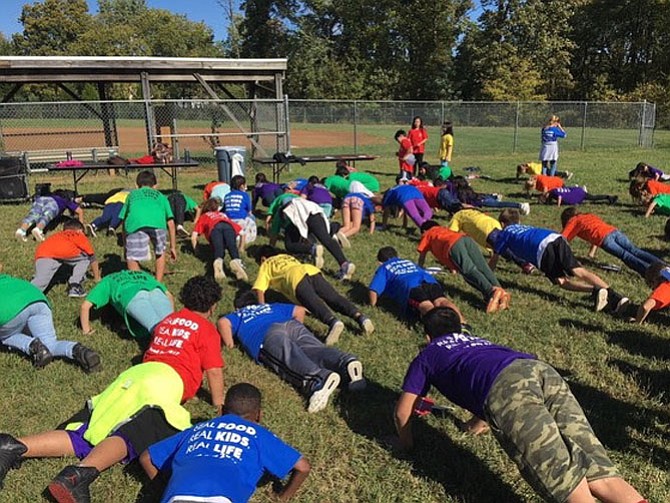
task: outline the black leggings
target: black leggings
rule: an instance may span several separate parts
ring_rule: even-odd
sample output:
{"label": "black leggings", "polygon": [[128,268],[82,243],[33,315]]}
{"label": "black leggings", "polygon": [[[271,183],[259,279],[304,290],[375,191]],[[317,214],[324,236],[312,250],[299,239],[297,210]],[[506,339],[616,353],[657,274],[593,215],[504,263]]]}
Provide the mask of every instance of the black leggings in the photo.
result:
{"label": "black leggings", "polygon": [[328,325],[336,319],[330,308],[353,319],[360,313],[359,309],[351,302],[334,289],[334,287],[324,278],[322,274],[306,275],[299,283],[295,291],[296,299],[314,315],[319,320]]}
{"label": "black leggings", "polygon": [[320,242],[336,260],[340,266],[347,261],[347,260],[338,242],[329,233],[323,216],[318,214],[308,216],[306,223],[309,233],[309,240],[302,239],[298,228],[290,223],[285,230],[285,248],[289,253],[307,255],[311,253],[312,247],[315,241]]}
{"label": "black leggings", "polygon": [[175,225],[183,225],[185,220],[186,202],[183,194],[179,192],[173,192],[168,195],[168,200],[174,217],[174,221]]}
{"label": "black leggings", "polygon": [[239,259],[239,253],[236,242],[236,236],[233,228],[228,222],[219,222],[212,230],[210,236],[210,243],[213,249],[214,259],[224,258],[225,250],[227,250],[231,257],[231,259]]}

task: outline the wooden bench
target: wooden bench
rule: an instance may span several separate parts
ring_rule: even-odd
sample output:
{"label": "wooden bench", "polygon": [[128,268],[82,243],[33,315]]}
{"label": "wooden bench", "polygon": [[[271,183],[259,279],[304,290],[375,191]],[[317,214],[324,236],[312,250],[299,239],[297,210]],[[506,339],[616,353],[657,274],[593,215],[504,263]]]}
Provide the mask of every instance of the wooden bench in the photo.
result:
{"label": "wooden bench", "polygon": [[7,155],[23,157],[27,169],[29,173],[42,172],[48,171],[47,165],[67,160],[77,160],[86,163],[96,163],[102,161],[106,161],[111,155],[118,155],[119,147],[113,146],[111,147],[92,147],[28,151],[20,152],[8,152]]}

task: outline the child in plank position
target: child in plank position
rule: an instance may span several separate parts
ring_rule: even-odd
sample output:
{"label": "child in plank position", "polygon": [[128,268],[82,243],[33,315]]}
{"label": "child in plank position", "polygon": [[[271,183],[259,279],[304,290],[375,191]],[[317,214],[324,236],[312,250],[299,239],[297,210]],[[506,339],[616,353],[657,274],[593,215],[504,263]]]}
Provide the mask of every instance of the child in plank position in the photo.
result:
{"label": "child in plank position", "polygon": [[265,174],[263,173],[257,173],[255,177],[255,183],[252,195],[252,207],[255,211],[258,201],[262,202],[263,206],[268,207],[270,206],[276,197],[283,193],[282,187],[278,184],[269,182]]}
{"label": "child in plank position", "polygon": [[539,197],[539,202],[546,204],[555,201],[559,208],[562,204],[571,205],[578,205],[586,201],[591,202],[605,202],[611,205],[618,201],[618,196],[614,195],[595,195],[588,193],[586,187],[574,186],[570,187],[564,187],[552,189],[542,193]]}
{"label": "child in plank position", "polygon": [[651,312],[667,308],[670,304],[670,267],[666,264],[659,261],[649,266],[644,276],[647,284],[652,290],[649,296],[639,307],[635,317],[629,320],[636,323],[642,324]]}
{"label": "child in plank position", "polygon": [[167,197],[157,190],[157,180],[155,174],[149,171],[144,171],[137,174],[136,183],[138,188],[130,193],[121,211],[120,216],[124,223],[125,252],[128,269],[135,271],[141,270],[139,262],[151,259],[150,243],[153,244],[156,257],[156,269],[155,273],[157,281],[162,281],[165,271],[166,262],[165,253],[169,243],[171,259],[176,260],[177,256],[176,245],[176,233],[173,214]]}
{"label": "child in plank position", "polygon": [[500,285],[495,275],[486,262],[477,244],[464,233],[455,232],[441,226],[436,222],[431,220],[423,224],[421,230],[423,234],[417,250],[419,252],[418,265],[422,268],[429,250],[439,262],[450,270],[460,272],[466,282],[478,290],[482,295],[487,304],[486,312],[491,313],[508,308],[511,297]]}
{"label": "child in plank position", "polygon": [[[229,389],[225,397],[223,415],[196,425],[149,447],[140,457],[140,463],[151,480],[161,472],[168,477],[167,485],[160,500],[164,503],[180,501],[221,501],[248,502],[253,494],[262,475],[268,474],[281,479],[291,474],[287,484],[276,496],[282,501],[287,501],[295,494],[309,474],[310,466],[307,460],[296,450],[282,441],[271,432],[259,424],[261,419],[261,392],[254,386],[247,383],[238,383]],[[202,438],[212,438],[215,442],[202,442]]]}
{"label": "child in plank position", "polygon": [[246,246],[255,241],[257,236],[257,229],[256,220],[253,214],[253,208],[251,198],[247,192],[246,178],[240,175],[234,175],[231,180],[231,191],[224,197],[222,211],[234,222],[240,226],[239,241],[238,247],[241,252],[244,252]]}
{"label": "child in plank position", "polygon": [[360,309],[334,289],[327,281],[319,269],[311,264],[303,264],[292,256],[282,253],[273,247],[267,245],[260,248],[257,253],[256,260],[260,266],[257,278],[253,286],[260,304],[265,304],[265,292],[269,289],[276,290],[290,300],[305,307],[317,318],[329,327],[325,341],[326,345],[332,345],[336,343],[345,327],[343,322],[334,315],[330,308],[349,317],[357,322],[364,333],[371,334],[374,330],[374,326],[371,320],[362,313]]}
{"label": "child in plank position", "polygon": [[643,162],[639,162],[634,169],[629,172],[629,178],[632,179],[639,177],[648,178],[658,181],[670,181],[670,175],[665,173],[661,170],[653,166]]}
{"label": "child in plank position", "polygon": [[396,179],[396,186],[386,191],[382,199],[381,203],[383,207],[383,227],[387,228],[387,221],[392,209],[402,209],[407,216],[420,228],[424,223],[432,218],[433,214],[428,204],[419,190],[415,187],[406,183],[405,179],[398,177]]}
{"label": "child in plank position", "polygon": [[117,228],[121,225],[122,221],[120,217],[120,213],[127,198],[131,190],[121,189],[116,189],[112,192],[108,193],[103,203],[103,210],[102,215],[94,219],[91,223],[86,225],[86,229],[89,235],[93,237],[97,237],[97,232],[102,229],[106,229],[107,236],[115,234]]}
{"label": "child in plank position", "polygon": [[569,242],[577,236],[591,244],[588,256],[593,258],[599,247],[608,253],[620,259],[629,267],[644,277],[647,270],[651,265],[661,261],[658,257],[635,246],[626,235],[615,227],[608,224],[596,215],[588,213],[580,213],[575,207],[564,209],[561,215],[562,234]]}
{"label": "child in plank position", "polygon": [[[539,162],[529,162],[517,165],[516,174],[516,178],[519,179],[521,174],[527,174],[531,176],[536,175],[542,175],[542,164]],[[573,172],[567,171],[556,171],[555,176],[569,180],[574,176]]]}
{"label": "child in plank position", "polygon": [[[167,318],[157,327],[151,347],[157,350],[147,354],[142,364],[132,367],[119,375],[114,382],[101,393],[89,399],[81,410],[54,430],[18,438],[0,433],[0,486],[11,468],[24,458],[75,456],[81,460],[78,464],[65,467],[49,484],[48,490],[58,503],[87,503],[91,501],[89,486],[103,471],[118,463],[130,463],[151,445],[191,426],[190,414],[181,404],[194,397],[201,384],[203,371],[207,377],[213,404],[221,414],[223,401],[223,362],[220,349],[221,341],[215,328],[209,320],[221,296],[221,288],[209,278],[201,276],[189,279],[180,292],[180,299],[185,308]],[[169,346],[169,351],[160,351],[161,346]],[[173,335],[175,327],[179,327],[179,334]]]}
{"label": "child in plank position", "polygon": [[648,192],[644,192],[642,197],[643,201],[647,204],[647,208],[645,212],[645,218],[649,218],[654,213],[667,216],[670,215],[670,194],[661,193],[655,196],[651,196]]}
{"label": "child in plank position", "polygon": [[458,314],[449,308],[437,307],[424,316],[423,324],[429,343],[409,366],[402,387],[403,392],[397,402],[394,417],[401,450],[410,450],[414,445],[411,424],[413,411],[432,386],[447,398],[472,413],[478,420],[470,421],[470,430],[476,433],[484,430],[484,419],[490,424],[494,436],[518,467],[523,477],[543,499],[554,503],[575,502],[593,502],[595,498],[604,503],[647,503],[635,489],[621,478],[603,446],[595,435],[583,411],[564,380],[551,366],[526,353],[519,352],[462,332]]}
{"label": "child in plank position", "polygon": [[87,270],[90,266],[95,282],[101,281],[100,270],[92,245],[84,233],[84,227],[78,220],[70,219],[64,223],[62,231],[50,236],[43,242],[38,245],[35,254],[35,274],[31,283],[43,292],[49,287],[57,271],[64,265],[71,267],[72,271],[68,280],[68,297],[84,297],[86,293],[82,285],[86,277]]}
{"label": "child in plank position", "polygon": [[41,196],[36,198],[28,214],[23,220],[20,226],[15,233],[16,238],[25,242],[27,241],[27,231],[33,226],[31,233],[36,241],[40,242],[45,240],[44,231],[47,225],[62,214],[67,210],[83,224],[84,222],[83,211],[78,203],[74,193],[70,191],[60,189],[53,191],[49,196]]}
{"label": "child in plank position", "polygon": [[250,291],[239,291],[234,300],[235,311],[219,319],[217,326],[225,347],[234,348],[235,339],[239,342],[246,353],[256,361],[270,368],[284,380],[295,386],[308,397],[308,412],[314,413],[324,409],[327,405],[329,398],[344,379],[350,391],[356,391],[365,387],[361,362],[354,356],[331,346],[326,346],[311,333],[303,324],[305,308],[291,304],[258,304],[254,293]]}

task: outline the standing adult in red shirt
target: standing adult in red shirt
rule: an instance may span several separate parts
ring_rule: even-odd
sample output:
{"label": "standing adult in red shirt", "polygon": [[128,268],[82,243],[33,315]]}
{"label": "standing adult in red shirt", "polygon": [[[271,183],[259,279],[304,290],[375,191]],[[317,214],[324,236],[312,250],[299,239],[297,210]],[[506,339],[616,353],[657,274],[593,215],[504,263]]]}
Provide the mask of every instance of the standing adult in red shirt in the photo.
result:
{"label": "standing adult in red shirt", "polygon": [[408,137],[412,145],[412,152],[414,155],[416,161],[414,165],[414,176],[417,176],[417,171],[423,160],[425,150],[425,146],[428,138],[428,134],[423,124],[423,119],[419,116],[414,116],[411,127],[409,132]]}

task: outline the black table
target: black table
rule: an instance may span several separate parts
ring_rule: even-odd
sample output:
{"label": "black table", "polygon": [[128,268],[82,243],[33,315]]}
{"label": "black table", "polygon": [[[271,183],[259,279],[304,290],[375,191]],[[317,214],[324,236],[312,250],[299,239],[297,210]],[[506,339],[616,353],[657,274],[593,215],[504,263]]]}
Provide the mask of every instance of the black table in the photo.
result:
{"label": "black table", "polygon": [[264,165],[272,165],[273,173],[273,181],[278,182],[281,171],[288,168],[290,164],[302,163],[319,163],[343,161],[347,162],[366,161],[372,161],[379,157],[365,154],[326,154],[324,155],[297,156],[287,158],[285,162],[281,162],[272,157],[264,158],[254,158],[252,162]]}
{"label": "black table", "polygon": [[48,166],[47,170],[50,172],[56,172],[71,171],[73,176],[74,191],[78,194],[77,187],[79,182],[91,171],[108,170],[124,170],[127,176],[128,171],[132,169],[160,169],[170,177],[172,182],[172,190],[178,190],[178,168],[189,168],[198,167],[200,163],[194,162],[173,162],[162,164],[131,164],[123,165],[103,164],[99,163],[93,164],[85,164],[78,166],[57,167],[53,165]]}

